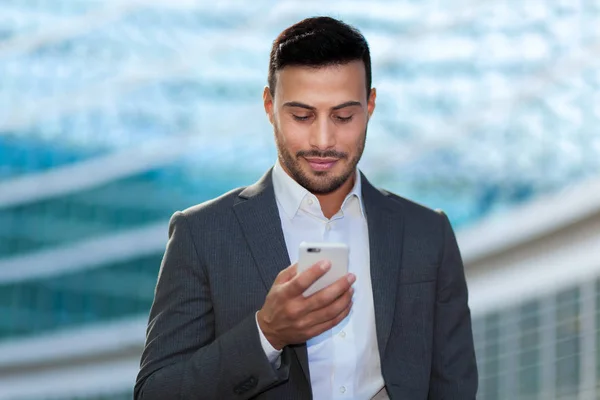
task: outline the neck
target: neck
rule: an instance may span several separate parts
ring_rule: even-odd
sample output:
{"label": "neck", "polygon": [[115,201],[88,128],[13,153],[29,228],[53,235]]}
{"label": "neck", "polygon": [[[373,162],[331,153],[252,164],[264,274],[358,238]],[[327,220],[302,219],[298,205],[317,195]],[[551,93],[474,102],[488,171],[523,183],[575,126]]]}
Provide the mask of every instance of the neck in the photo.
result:
{"label": "neck", "polygon": [[333,192],[326,194],[315,194],[319,202],[324,216],[329,219],[339,211],[345,198],[352,189],[357,178],[355,173],[341,186]]}

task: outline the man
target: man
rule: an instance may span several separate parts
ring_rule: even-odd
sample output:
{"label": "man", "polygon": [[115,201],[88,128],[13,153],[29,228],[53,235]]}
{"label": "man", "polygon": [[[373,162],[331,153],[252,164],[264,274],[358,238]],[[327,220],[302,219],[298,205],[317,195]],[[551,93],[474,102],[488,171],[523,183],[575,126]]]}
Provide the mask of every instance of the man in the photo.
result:
{"label": "man", "polygon": [[[305,19],[282,32],[274,42],[270,57],[268,84],[263,96],[265,110],[273,127],[278,153],[277,163],[256,184],[235,190],[173,216],[149,321],[146,344],[135,389],[136,400],[179,399],[411,399],[476,399],[477,376],[463,264],[448,217],[373,186],[356,167],[365,146],[367,124],[375,108],[376,90],[371,88],[371,67],[369,49],[364,37],[355,29],[335,19],[324,17]],[[344,242],[350,246],[349,274],[308,298],[302,292],[327,271],[328,263],[318,264],[299,274],[295,264],[300,241]]]}

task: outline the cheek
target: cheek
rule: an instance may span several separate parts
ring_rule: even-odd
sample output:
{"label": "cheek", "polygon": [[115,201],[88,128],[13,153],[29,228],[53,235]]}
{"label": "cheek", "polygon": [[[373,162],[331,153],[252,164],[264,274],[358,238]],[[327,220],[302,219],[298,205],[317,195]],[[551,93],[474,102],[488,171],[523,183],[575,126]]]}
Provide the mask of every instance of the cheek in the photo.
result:
{"label": "cheek", "polygon": [[354,152],[364,139],[364,129],[360,126],[352,126],[340,132],[340,135],[338,135],[338,144],[348,150]]}
{"label": "cheek", "polygon": [[286,123],[286,121],[281,121],[278,125],[278,133],[280,137],[280,140],[287,148],[299,150],[300,149],[305,149],[308,144],[309,134],[308,129],[302,127],[297,124],[293,123]]}

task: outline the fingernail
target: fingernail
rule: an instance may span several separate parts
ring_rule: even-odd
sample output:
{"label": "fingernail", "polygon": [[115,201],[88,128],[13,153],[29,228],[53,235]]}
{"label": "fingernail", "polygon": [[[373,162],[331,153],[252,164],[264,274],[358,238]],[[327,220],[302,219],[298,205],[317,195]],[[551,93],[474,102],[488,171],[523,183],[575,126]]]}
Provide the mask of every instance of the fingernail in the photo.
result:
{"label": "fingernail", "polygon": [[331,263],[328,261],[322,261],[320,265],[322,270],[327,271],[331,267]]}
{"label": "fingernail", "polygon": [[349,274],[347,278],[348,282],[351,284],[355,282],[356,278],[357,277],[353,274]]}

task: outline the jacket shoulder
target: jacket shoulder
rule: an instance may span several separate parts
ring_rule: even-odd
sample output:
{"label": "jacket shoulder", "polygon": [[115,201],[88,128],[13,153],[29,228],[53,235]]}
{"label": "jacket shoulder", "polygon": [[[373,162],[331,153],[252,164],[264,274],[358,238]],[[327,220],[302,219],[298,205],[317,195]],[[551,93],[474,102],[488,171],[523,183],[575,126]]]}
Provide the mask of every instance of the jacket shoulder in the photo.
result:
{"label": "jacket shoulder", "polygon": [[378,189],[387,197],[402,208],[405,213],[409,216],[420,218],[432,219],[439,222],[440,217],[445,217],[444,211],[440,209],[434,209],[417,202],[398,195],[390,191],[383,189]]}
{"label": "jacket shoulder", "polygon": [[433,209],[417,202],[408,199],[388,191],[383,191],[386,196],[392,201],[399,205],[398,208],[402,214],[402,218],[404,222],[404,229],[405,233],[404,238],[407,242],[407,248],[418,249],[427,249],[432,253],[428,255],[424,253],[417,257],[424,257],[423,262],[427,262],[434,263],[442,257],[444,249],[444,239],[448,232],[453,232],[449,219],[441,209]]}
{"label": "jacket shoulder", "polygon": [[189,207],[180,212],[190,221],[202,220],[206,218],[213,218],[217,217],[221,218],[225,214],[230,213],[235,202],[239,195],[246,187],[238,187],[227,192],[217,197]]}

